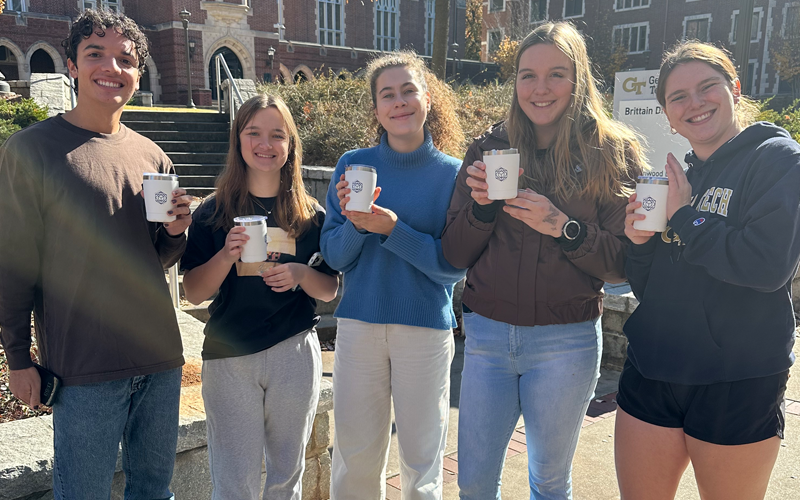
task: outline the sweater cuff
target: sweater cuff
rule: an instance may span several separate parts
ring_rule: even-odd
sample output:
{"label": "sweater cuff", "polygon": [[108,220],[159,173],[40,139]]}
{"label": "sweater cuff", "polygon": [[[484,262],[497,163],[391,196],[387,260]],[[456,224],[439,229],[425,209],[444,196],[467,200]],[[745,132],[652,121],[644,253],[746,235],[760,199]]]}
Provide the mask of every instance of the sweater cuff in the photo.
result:
{"label": "sweater cuff", "polygon": [[705,222],[705,218],[703,218],[699,212],[689,205],[685,205],[677,210],[669,221],[668,224],[676,234],[680,237],[682,242],[686,243],[686,241],[692,228]]}
{"label": "sweater cuff", "polygon": [[471,200],[462,210],[466,217],[468,224],[478,230],[492,232],[497,220],[496,214],[490,221],[484,221],[477,218],[474,212],[474,206],[479,205]]}
{"label": "sweater cuff", "polygon": [[490,223],[494,221],[497,215],[498,210],[502,207],[503,201],[501,200],[496,200],[491,203],[486,205],[482,205],[473,201],[472,208],[472,215],[479,221],[485,223]]}
{"label": "sweater cuff", "polygon": [[424,244],[424,235],[417,231],[398,219],[393,230],[388,237],[382,240],[382,246],[399,256],[408,262],[414,262]]}
{"label": "sweater cuff", "polygon": [[628,248],[628,255],[633,256],[639,256],[651,254],[655,251],[656,246],[660,233],[657,233],[646,242],[642,244],[636,244],[631,242]]}
{"label": "sweater cuff", "polygon": [[7,350],[5,352],[10,370],[21,370],[29,368],[33,366],[30,352],[30,348],[27,349]]}
{"label": "sweater cuff", "polygon": [[360,252],[366,238],[370,236],[372,233],[359,231],[350,220],[346,220],[342,225],[342,230],[340,234],[341,252],[344,255],[348,255],[354,252]]}

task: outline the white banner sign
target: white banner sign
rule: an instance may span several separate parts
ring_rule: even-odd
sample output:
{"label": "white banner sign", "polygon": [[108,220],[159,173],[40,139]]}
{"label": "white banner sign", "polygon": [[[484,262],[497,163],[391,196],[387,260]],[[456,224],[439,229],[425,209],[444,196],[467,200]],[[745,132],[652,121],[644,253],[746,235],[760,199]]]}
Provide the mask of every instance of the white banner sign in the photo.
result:
{"label": "white banner sign", "polygon": [[664,175],[667,154],[671,152],[682,164],[685,155],[691,148],[687,140],[681,136],[671,134],[668,121],[656,99],[656,89],[658,82],[659,70],[643,70],[639,71],[618,72],[615,76],[615,84],[613,113],[615,118],[633,128],[646,138],[646,155],[654,174]]}
{"label": "white banner sign", "polygon": [[687,140],[682,136],[670,133],[670,127],[661,107],[656,100],[631,100],[619,102],[615,113],[620,121],[632,127],[646,138],[646,155],[649,163],[653,170],[653,174],[659,173],[663,174],[667,156],[670,152],[682,163],[685,155],[691,148]]}

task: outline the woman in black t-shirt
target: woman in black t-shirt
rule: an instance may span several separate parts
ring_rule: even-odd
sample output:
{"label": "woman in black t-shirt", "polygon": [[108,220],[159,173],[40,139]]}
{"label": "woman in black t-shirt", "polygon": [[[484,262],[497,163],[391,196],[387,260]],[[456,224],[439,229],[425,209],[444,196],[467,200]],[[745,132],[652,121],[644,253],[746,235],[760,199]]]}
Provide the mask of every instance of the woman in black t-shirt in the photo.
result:
{"label": "woman in black t-shirt", "polygon": [[[338,274],[323,263],[311,268],[318,259],[320,229],[324,221],[324,210],[307,194],[302,179],[301,162],[302,148],[294,121],[284,102],[278,97],[259,95],[243,104],[232,127],[227,164],[217,182],[217,192],[205,200],[195,212],[182,262],[186,298],[196,305],[220,291],[209,308],[211,315],[205,329],[202,375],[212,481],[214,489],[213,498],[256,500],[260,495],[262,458],[266,458],[265,498],[300,499],[305,447],[309,438],[316,409],[321,375],[321,355],[315,327],[320,318],[315,314],[316,299],[331,301],[338,289]],[[233,217],[248,215],[266,215],[269,240],[265,262],[245,263],[238,261],[247,238],[244,227],[233,227]]]}

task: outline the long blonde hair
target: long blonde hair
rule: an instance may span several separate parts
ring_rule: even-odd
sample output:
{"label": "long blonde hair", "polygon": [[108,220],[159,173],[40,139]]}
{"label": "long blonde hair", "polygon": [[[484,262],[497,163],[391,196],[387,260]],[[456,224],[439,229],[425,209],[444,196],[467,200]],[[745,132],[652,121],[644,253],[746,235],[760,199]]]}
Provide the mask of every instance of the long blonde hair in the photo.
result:
{"label": "long blonde hair", "polygon": [[545,158],[537,159],[535,154],[536,142],[535,126],[520,107],[515,78],[514,92],[506,123],[512,147],[519,149],[525,174],[523,184],[541,193],[549,193],[564,201],[577,196],[607,203],[617,197],[629,195],[635,183],[635,178],[646,165],[639,139],[635,132],[607,115],[592,72],[585,44],[579,32],[568,22],[550,22],[538,26],[520,43],[516,56],[515,68],[519,68],[521,56],[528,49],[538,44],[548,44],[556,47],[572,61],[575,74],[574,88],[570,104],[558,121],[556,136]]}
{"label": "long blonde hair", "polygon": [[[666,81],[673,70],[679,65],[695,61],[705,63],[725,77],[732,89],[738,77],[736,69],[726,51],[711,44],[693,40],[688,40],[679,43],[672,47],[664,56],[660,70],[658,84],[656,90],[656,97],[662,108],[666,108]],[[759,113],[759,107],[755,102],[741,94],[734,110],[734,114],[738,125],[742,128],[746,128],[754,122]]]}
{"label": "long blonde hair", "polygon": [[[414,51],[403,50],[388,53],[372,60],[366,68],[366,78],[369,83],[373,108],[377,106],[377,79],[387,69],[398,67],[406,67],[415,78],[415,82],[419,86],[422,93],[431,92],[431,107],[428,113],[425,125],[430,132],[434,146],[440,151],[453,155],[459,155],[463,152],[464,134],[456,113],[456,103],[455,94],[450,86],[438,79],[427,67],[424,61]],[[376,131],[378,142],[385,131],[374,113],[370,113],[372,125]]]}
{"label": "long blonde hair", "polygon": [[249,99],[239,109],[230,132],[230,144],[226,164],[216,183],[216,207],[212,218],[214,229],[230,230],[233,226],[233,217],[251,214],[255,211],[253,198],[250,194],[247,179],[247,166],[242,156],[240,135],[246,126],[261,109],[275,108],[282,117],[288,132],[289,148],[287,160],[280,170],[280,186],[274,208],[271,215],[279,227],[295,238],[306,232],[314,222],[316,200],[307,193],[302,178],[302,146],[295,123],[288,108],[283,100],[276,96],[260,94]]}

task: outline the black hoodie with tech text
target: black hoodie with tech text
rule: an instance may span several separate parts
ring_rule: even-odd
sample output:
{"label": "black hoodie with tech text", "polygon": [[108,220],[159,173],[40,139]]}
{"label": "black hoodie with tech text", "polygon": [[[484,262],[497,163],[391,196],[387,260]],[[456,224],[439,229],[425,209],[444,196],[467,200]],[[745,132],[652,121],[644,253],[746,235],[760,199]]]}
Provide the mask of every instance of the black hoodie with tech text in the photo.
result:
{"label": "black hoodie with tech text", "polygon": [[699,385],[768,376],[785,371],[792,365],[795,323],[791,295],[791,282],[797,271],[800,258],[800,147],[785,130],[770,123],[760,122],[750,126],[716,150],[706,161],[701,161],[691,152],[686,155],[687,177],[692,187],[691,203],[675,212],[664,233],[657,233],[644,245],[631,245],[625,272],[640,304],[623,327],[629,341],[628,356],[630,361],[645,378],[680,384]]}

